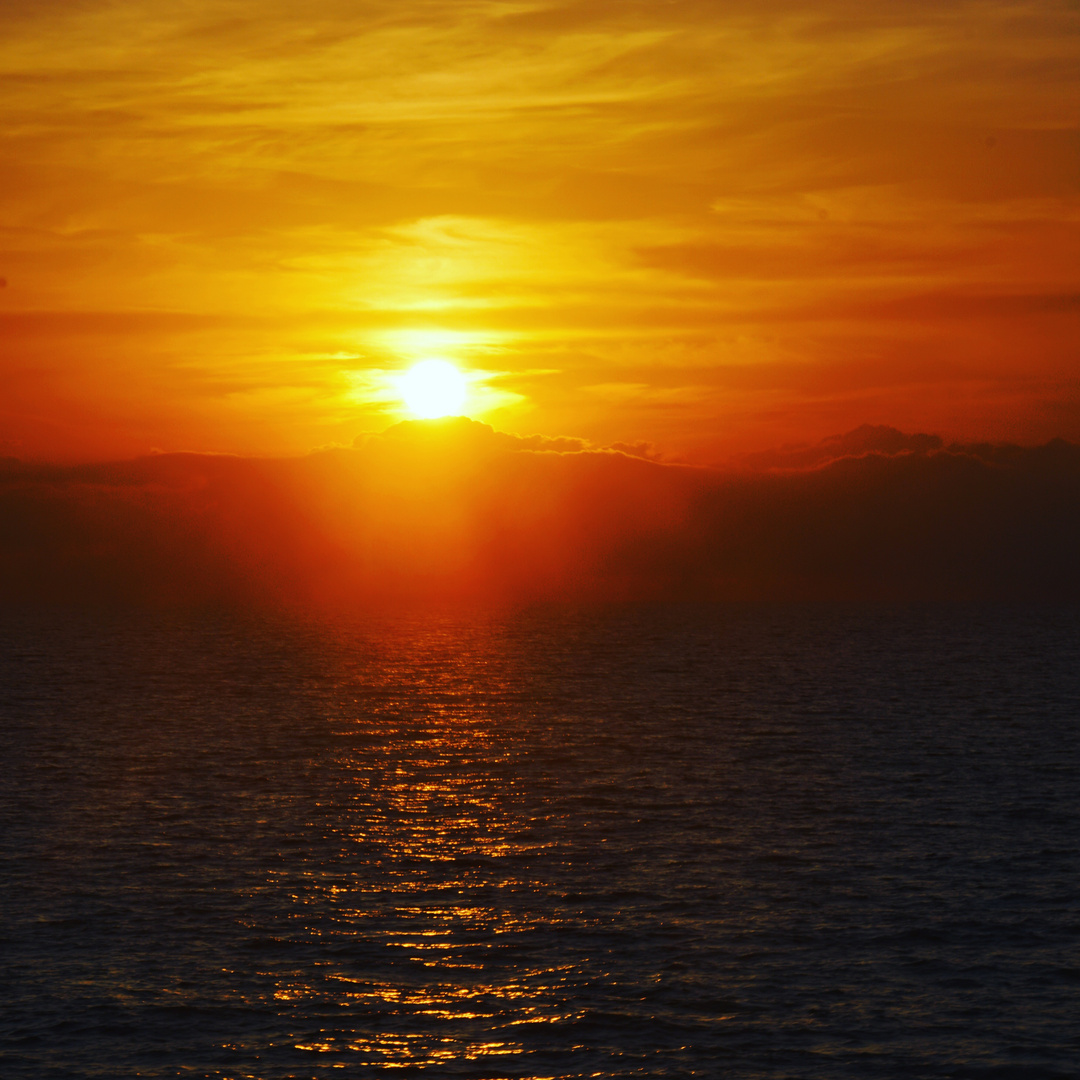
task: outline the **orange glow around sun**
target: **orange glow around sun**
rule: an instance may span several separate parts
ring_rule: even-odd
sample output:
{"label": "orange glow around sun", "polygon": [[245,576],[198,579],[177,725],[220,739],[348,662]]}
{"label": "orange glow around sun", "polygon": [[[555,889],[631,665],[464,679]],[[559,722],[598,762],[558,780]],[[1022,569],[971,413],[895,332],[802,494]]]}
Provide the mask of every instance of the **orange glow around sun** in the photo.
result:
{"label": "orange glow around sun", "polygon": [[[960,439],[1080,439],[1076,342],[1080,336],[1080,141],[1080,8],[1063,0],[945,5],[924,0],[863,5],[853,19],[849,0],[763,0],[749,8],[706,0],[671,2],[384,0],[263,5],[247,19],[230,0],[116,0],[108,4],[21,4],[0,37],[7,123],[0,134],[0,458],[82,460],[176,450],[285,455],[352,441],[401,420],[464,410],[501,431],[584,438],[598,445],[645,442],[697,464],[880,423]],[[460,384],[433,356],[465,373]]]}

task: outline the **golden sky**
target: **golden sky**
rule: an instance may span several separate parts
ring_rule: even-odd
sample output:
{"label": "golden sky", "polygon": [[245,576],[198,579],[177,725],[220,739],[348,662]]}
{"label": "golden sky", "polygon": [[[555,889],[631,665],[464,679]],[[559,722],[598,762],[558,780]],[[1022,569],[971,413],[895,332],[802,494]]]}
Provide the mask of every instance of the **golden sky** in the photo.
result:
{"label": "golden sky", "polygon": [[964,439],[1080,439],[1080,8],[1073,2],[586,0],[561,3],[466,0],[310,0],[303,2],[0,0],[0,277],[0,455],[76,460],[165,449],[284,455],[351,440],[401,419],[390,380],[416,360],[442,356],[470,373],[469,414],[506,431],[578,436],[600,444],[645,440],[697,462],[877,423]]}

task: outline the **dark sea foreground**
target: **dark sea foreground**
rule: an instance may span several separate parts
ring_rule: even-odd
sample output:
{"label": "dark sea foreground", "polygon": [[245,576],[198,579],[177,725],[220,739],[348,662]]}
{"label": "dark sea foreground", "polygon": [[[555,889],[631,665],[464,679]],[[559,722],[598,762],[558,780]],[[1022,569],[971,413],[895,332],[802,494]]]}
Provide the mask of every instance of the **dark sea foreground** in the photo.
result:
{"label": "dark sea foreground", "polygon": [[338,620],[11,610],[0,618],[0,951],[0,1075],[7,1080],[96,1077],[433,1077],[1046,1078],[1080,1076],[1080,609],[1043,607],[656,607],[380,614]]}

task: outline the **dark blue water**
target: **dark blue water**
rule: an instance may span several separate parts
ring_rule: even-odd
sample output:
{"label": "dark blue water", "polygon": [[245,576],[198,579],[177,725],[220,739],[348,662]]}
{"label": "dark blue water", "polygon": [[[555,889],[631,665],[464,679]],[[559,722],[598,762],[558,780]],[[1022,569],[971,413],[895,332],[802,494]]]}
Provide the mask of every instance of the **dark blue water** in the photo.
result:
{"label": "dark blue water", "polygon": [[349,620],[24,612],[0,619],[1,875],[0,1075],[7,1079],[69,1077],[429,1077],[1044,1078],[1080,1076],[1080,610],[1043,608],[641,607],[626,609],[373,615]]}

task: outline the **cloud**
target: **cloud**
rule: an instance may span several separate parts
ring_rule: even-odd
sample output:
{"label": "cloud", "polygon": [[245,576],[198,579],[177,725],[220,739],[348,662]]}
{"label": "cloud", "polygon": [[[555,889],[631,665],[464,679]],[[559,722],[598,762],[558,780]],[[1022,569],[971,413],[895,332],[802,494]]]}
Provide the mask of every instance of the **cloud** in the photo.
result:
{"label": "cloud", "polygon": [[464,454],[490,455],[494,453],[512,451],[535,451],[559,453],[579,453],[594,449],[586,440],[570,437],[555,437],[536,434],[525,436],[496,431],[489,425],[461,416],[431,420],[408,420],[400,422],[378,434],[365,434],[357,437],[354,447],[361,450],[388,445],[411,451],[434,452],[440,449],[457,458]]}
{"label": "cloud", "polygon": [[753,469],[807,469],[843,458],[860,456],[870,453],[893,455],[904,453],[925,453],[941,449],[943,442],[939,436],[928,434],[907,435],[890,426],[866,424],[843,435],[830,436],[811,446],[785,446],[777,449],[741,456],[739,463]]}
{"label": "cloud", "polygon": [[[87,458],[161,445],[274,455],[351,438],[378,418],[382,403],[348,399],[343,373],[327,373],[321,395],[274,393],[306,384],[313,354],[362,353],[374,368],[397,369],[408,359],[385,342],[387,328],[457,330],[498,346],[501,397],[490,412],[501,425],[579,432],[600,445],[643,438],[688,456],[705,435],[741,428],[740,445],[706,448],[699,458],[842,430],[864,419],[941,430],[943,412],[958,418],[948,437],[1080,437],[1076,410],[1060,428],[1044,423],[1046,408],[1072,402],[1077,283],[1077,8],[1068,2],[955,4],[917,0],[765,0],[750,6],[730,0],[341,0],[159,3],[1,0],[0,77],[6,113],[0,146],[4,313],[12,319],[0,348],[2,436],[21,452]],[[942,381],[941,391],[872,402],[831,387],[827,410],[802,388],[848,362],[872,381],[901,346],[939,372],[979,366],[1003,403],[992,412],[968,371]],[[762,395],[726,394],[730,367],[754,368]],[[566,373],[534,395],[527,371],[551,365]],[[1012,389],[1021,376],[1041,383],[1024,401]],[[257,389],[222,402],[222,383]],[[449,356],[466,367],[481,359],[466,350]]]}
{"label": "cloud", "polygon": [[485,425],[459,422],[401,424],[354,447],[277,460],[172,454],[80,467],[32,466],[6,461],[0,469],[0,597],[25,601],[349,605],[408,600],[872,600],[1080,598],[1080,447],[1059,440],[1041,447],[975,445],[942,447],[937,439],[868,426],[805,449],[786,448],[735,473],[663,464],[618,450],[589,448],[578,439],[541,440],[498,433]]}

